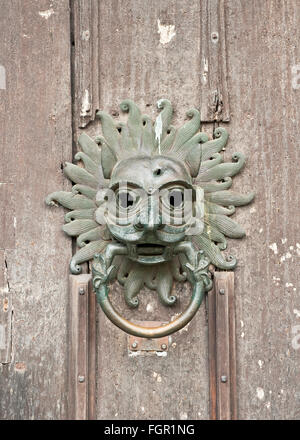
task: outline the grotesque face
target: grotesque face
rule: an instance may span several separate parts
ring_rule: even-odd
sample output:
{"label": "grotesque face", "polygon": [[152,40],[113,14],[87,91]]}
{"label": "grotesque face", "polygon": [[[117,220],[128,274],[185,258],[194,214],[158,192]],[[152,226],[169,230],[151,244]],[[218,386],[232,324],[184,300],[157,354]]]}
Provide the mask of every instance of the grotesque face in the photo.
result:
{"label": "grotesque face", "polygon": [[108,204],[106,220],[108,228],[115,239],[127,245],[129,259],[145,264],[157,264],[171,259],[173,255],[172,250],[175,244],[184,239],[187,230],[191,225],[193,214],[193,204],[194,192],[191,177],[184,164],[170,158],[158,155],[151,157],[144,156],[132,159],[126,159],[118,163],[111,174],[110,189],[114,192]]}
{"label": "grotesque face", "polygon": [[78,249],[70,263],[71,273],[81,273],[81,264],[115,245],[123,249],[121,254],[114,257],[113,268],[109,274],[109,281],[117,280],[124,286],[126,303],[133,308],[138,304],[137,295],[144,286],[157,291],[162,302],[167,305],[173,305],[177,298],[171,294],[173,281],[186,281],[186,255],[177,251],[185,241],[219,269],[232,270],[237,262],[234,258],[226,259],[221,252],[227,247],[227,237],[239,238],[244,236],[244,230],[231,218],[236,206],[245,205],[253,199],[254,194],[242,195],[229,191],[232,183],[232,177],[242,169],[245,159],[242,154],[234,153],[232,162],[224,163],[220,153],[227,143],[228,135],[223,127],[215,128],[214,139],[209,140],[205,133],[200,132],[200,112],[192,108],[187,114],[188,120],[178,129],[171,125],[173,110],[169,100],[159,100],[158,107],[162,110],[154,123],[149,116],[142,115],[139,108],[130,100],[121,102],[121,110],[128,113],[127,123],[118,123],[107,113],[100,111],[96,115],[101,120],[102,135],[93,140],[83,132],[78,140],[82,151],[75,154],[75,160],[81,160],[84,167],[71,164],[65,165],[64,172],[74,184],[71,192],[58,191],[50,194],[45,201],[49,204],[59,203],[72,211],[65,215],[64,232],[76,238]]}

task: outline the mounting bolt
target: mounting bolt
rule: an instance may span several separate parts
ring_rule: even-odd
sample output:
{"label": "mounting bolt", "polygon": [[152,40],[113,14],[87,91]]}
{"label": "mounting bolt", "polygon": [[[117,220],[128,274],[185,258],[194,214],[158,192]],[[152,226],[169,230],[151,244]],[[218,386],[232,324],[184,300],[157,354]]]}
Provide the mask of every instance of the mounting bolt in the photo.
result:
{"label": "mounting bolt", "polygon": [[162,350],[166,350],[167,349],[167,345],[166,344],[162,344],[161,347]]}
{"label": "mounting bolt", "polygon": [[85,376],[80,376],[82,375],[78,376],[78,379],[79,383],[83,383],[85,380]]}
{"label": "mounting bolt", "polygon": [[85,294],[85,290],[82,286],[80,289],[79,287],[79,293],[80,295],[84,295]]}
{"label": "mounting bolt", "polygon": [[224,295],[225,293],[225,288],[224,290],[223,288],[219,290],[219,294]]}
{"label": "mounting bolt", "polygon": [[221,381],[222,383],[226,383],[227,381],[227,376],[226,375],[222,375],[221,377]]}
{"label": "mounting bolt", "polygon": [[132,348],[137,348],[138,344],[137,341],[134,341],[132,344]]}

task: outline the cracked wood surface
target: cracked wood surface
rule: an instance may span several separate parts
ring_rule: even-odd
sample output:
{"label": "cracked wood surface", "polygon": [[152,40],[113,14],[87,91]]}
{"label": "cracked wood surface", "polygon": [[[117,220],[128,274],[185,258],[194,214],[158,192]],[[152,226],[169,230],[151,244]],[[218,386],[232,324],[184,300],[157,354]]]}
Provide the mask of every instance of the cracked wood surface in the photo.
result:
{"label": "cracked wood surface", "polygon": [[[61,419],[67,417],[67,351],[68,263],[71,256],[71,244],[61,231],[63,211],[47,209],[44,203],[45,195],[59,187],[68,187],[67,183],[61,172],[60,163],[71,158],[72,141],[71,124],[69,4],[68,0],[58,1],[23,1],[15,0],[8,2],[1,0],[0,30],[1,62],[6,70],[6,90],[0,90],[1,157],[0,181],[10,185],[15,204],[15,238],[10,232],[13,225],[10,214],[12,197],[1,198],[1,210],[5,217],[5,237],[1,236],[1,245],[5,250],[0,251],[1,274],[0,278],[1,298],[0,321],[6,327],[4,349],[0,349],[0,419]],[[11,335],[8,315],[12,316]],[[3,260],[7,265],[3,273]]]}
{"label": "cracked wood surface", "polygon": [[256,191],[256,197],[250,209],[241,209],[235,218],[246,228],[247,237],[238,243],[232,240],[229,250],[239,257],[239,264],[235,273],[237,365],[238,417],[244,419],[300,419],[300,349],[295,349],[293,330],[300,322],[297,312],[300,308],[299,260],[300,248],[299,226],[300,186],[299,159],[300,147],[299,141],[300,125],[300,88],[293,89],[292,67],[300,63],[300,3],[294,0],[242,1],[231,0],[226,2],[226,25],[231,122],[227,127],[230,134],[227,156],[231,155],[233,150],[246,153],[247,159],[245,171],[235,178],[234,188]]}
{"label": "cracked wood surface", "polygon": [[[155,116],[157,112],[156,103],[159,98],[166,97],[171,100],[175,110],[174,125],[182,123],[188,110],[194,106],[199,108],[200,97],[199,56],[200,34],[200,5],[198,0],[187,3],[171,0],[163,2],[156,0],[147,2],[143,0],[123,2],[114,0],[109,3],[100,2],[99,15],[99,48],[100,107],[119,119],[124,117],[120,112],[119,105],[123,98],[130,98],[140,105],[143,113]],[[97,419],[162,419],[209,418],[209,397],[207,351],[207,330],[204,302],[196,316],[188,326],[172,336],[168,356],[128,356],[127,335],[108,321],[98,306],[97,310]],[[175,287],[179,300],[178,305],[172,308],[161,306],[156,293],[145,290],[139,294],[140,302],[138,310],[129,310],[125,303],[121,288],[116,284],[111,294],[113,305],[126,317],[132,320],[168,321],[186,308],[190,297],[190,288],[181,284]],[[87,132],[91,135],[99,134],[98,120],[87,125]],[[168,30],[173,25],[176,36],[161,38],[161,33]],[[77,89],[76,96],[81,95]]]}
{"label": "cracked wood surface", "polygon": [[[6,68],[6,90],[0,89],[1,158],[0,167],[0,183],[17,184],[14,190],[16,227],[13,242],[11,233],[1,237],[0,322],[6,329],[0,338],[0,418],[26,419],[30,418],[67,419],[68,273],[68,263],[71,257],[71,244],[61,231],[63,212],[44,206],[44,196],[58,187],[69,188],[60,168],[61,163],[72,158],[69,1],[21,1],[1,2],[0,28],[1,64]],[[228,84],[230,103],[230,124],[225,125],[230,134],[226,156],[241,150],[248,158],[245,171],[235,179],[234,189],[246,192],[255,185],[257,195],[253,206],[237,213],[236,218],[247,229],[247,237],[238,243],[231,240],[228,251],[239,256],[239,264],[235,274],[238,419],[299,419],[300,398],[299,379],[300,351],[293,343],[300,316],[299,289],[299,153],[300,89],[293,88],[292,67],[300,63],[299,6],[295,0],[265,1],[225,0],[224,4]],[[119,102],[126,97],[133,99],[148,113],[156,114],[155,103],[158,98],[168,97],[176,107],[175,124],[184,118],[186,109],[200,105],[201,87],[201,38],[206,37],[200,24],[200,2],[158,1],[131,0],[125,1],[100,2],[99,69],[100,87],[99,104],[116,117]],[[207,328],[204,306],[188,327],[174,336],[167,357],[128,357],[127,336],[107,321],[101,310],[97,310],[97,418],[208,418]],[[149,291],[142,295],[140,310],[130,313],[117,286],[112,294],[114,303],[128,317],[139,319],[167,320],[185,306],[190,292],[181,286],[177,288],[181,303],[171,311],[161,307]],[[175,37],[162,39],[158,30],[174,24]],[[98,134],[97,121],[86,126],[90,135]],[[75,137],[78,138],[80,121],[76,118]],[[84,32],[82,46],[90,44]],[[205,131],[212,132],[212,124],[205,124]],[[85,76],[83,81],[98,81],[96,74],[92,80]],[[82,30],[87,23],[82,16]],[[81,63],[86,59],[80,51]]]}

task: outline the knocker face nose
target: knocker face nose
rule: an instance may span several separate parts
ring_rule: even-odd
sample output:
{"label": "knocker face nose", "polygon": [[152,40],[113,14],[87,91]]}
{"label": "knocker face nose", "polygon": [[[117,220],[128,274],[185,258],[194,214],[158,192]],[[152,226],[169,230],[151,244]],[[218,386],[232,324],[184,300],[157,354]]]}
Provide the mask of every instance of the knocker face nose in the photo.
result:
{"label": "knocker face nose", "polygon": [[161,216],[159,210],[159,203],[158,198],[154,195],[149,195],[146,205],[140,213],[136,217],[134,222],[134,226],[136,230],[143,230],[146,232],[154,232],[162,226],[162,221]]}

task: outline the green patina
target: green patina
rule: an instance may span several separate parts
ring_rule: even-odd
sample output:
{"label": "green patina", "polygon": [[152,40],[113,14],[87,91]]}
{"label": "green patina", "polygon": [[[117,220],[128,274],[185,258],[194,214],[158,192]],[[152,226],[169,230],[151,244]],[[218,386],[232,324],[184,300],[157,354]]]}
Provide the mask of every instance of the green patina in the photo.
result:
{"label": "green patina", "polygon": [[[93,264],[94,284],[99,300],[107,297],[107,285],[117,279],[124,286],[126,303],[132,307],[138,306],[138,294],[144,286],[157,291],[163,305],[173,305],[177,298],[171,293],[174,281],[190,281],[201,302],[203,291],[211,288],[207,265],[212,264],[222,270],[232,270],[236,265],[236,259],[232,257],[225,258],[222,253],[227,247],[227,238],[240,238],[245,235],[243,228],[230,218],[235,213],[235,207],[246,205],[253,200],[254,194],[240,195],[229,190],[232,184],[232,179],[245,165],[245,157],[240,153],[234,153],[231,162],[224,163],[220,153],[226,145],[228,138],[227,131],[221,127],[216,128],[211,141],[205,133],[199,132],[200,124],[199,110],[193,109],[187,113],[188,121],[178,129],[171,125],[173,110],[170,102],[164,99],[157,102],[161,111],[154,124],[149,116],[143,116],[137,106],[130,99],[121,102],[121,110],[128,113],[128,124],[118,123],[109,115],[101,111],[96,114],[101,121],[102,135],[93,140],[84,133],[79,138],[79,144],[82,150],[75,155],[75,160],[83,162],[81,167],[67,162],[63,172],[74,184],[71,192],[58,191],[51,194],[45,199],[48,205],[58,203],[70,210],[65,216],[64,231],[69,235],[77,238],[78,250],[71,260],[70,267],[72,273],[77,274],[81,272],[80,264],[96,257]],[[195,219],[191,212],[181,225],[164,223],[164,211],[168,206],[168,200],[163,195],[159,200],[155,194],[164,189],[173,195],[188,189],[194,194],[201,190],[204,196],[204,215],[201,220],[203,224],[200,232],[193,234],[187,232]],[[172,206],[172,217],[182,213],[183,207]],[[117,214],[113,215],[107,207],[111,203],[117,204]],[[106,195],[110,189],[116,196],[112,202],[107,202]],[[147,195],[146,199],[140,197],[141,190]],[[130,200],[130,205],[124,205],[124,200]],[[101,213],[105,221],[98,222]]]}

